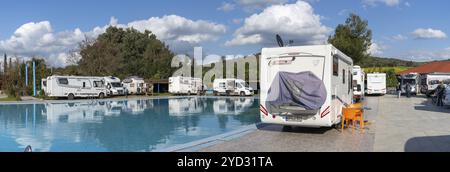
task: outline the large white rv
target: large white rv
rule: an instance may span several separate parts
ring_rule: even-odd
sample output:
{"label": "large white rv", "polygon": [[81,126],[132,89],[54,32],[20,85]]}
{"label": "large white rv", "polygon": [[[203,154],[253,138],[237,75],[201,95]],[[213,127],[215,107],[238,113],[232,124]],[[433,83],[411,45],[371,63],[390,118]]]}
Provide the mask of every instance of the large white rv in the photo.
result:
{"label": "large white rv", "polygon": [[46,95],[49,97],[63,98],[67,98],[70,100],[80,97],[81,98],[93,97],[100,98],[104,98],[107,94],[107,90],[104,85],[104,81],[102,77],[93,77],[71,76],[51,76],[46,79],[47,80],[46,87]]}
{"label": "large white rv", "polygon": [[137,94],[137,95],[141,94],[145,94],[146,92],[146,84],[143,78],[138,77],[134,76],[126,78],[122,82],[124,89],[125,87],[125,92],[128,94]]}
{"label": "large white rv", "polygon": [[433,73],[425,75],[425,77],[426,83],[425,81],[426,87],[425,93],[428,97],[429,96],[435,93],[436,90],[440,83],[440,82],[444,82],[446,84],[450,84],[450,73]]}
{"label": "large white rv", "polygon": [[250,96],[254,94],[254,90],[250,87],[248,83],[241,79],[235,79],[229,78],[227,79],[215,79],[213,85],[214,95],[223,95],[230,96],[235,95],[246,96]]}
{"label": "large white rv", "polygon": [[359,66],[354,66],[353,69],[353,80],[352,84],[353,88],[354,99],[359,101],[360,100],[364,98],[365,88],[365,74],[363,69]]}
{"label": "large white rv", "polygon": [[367,74],[367,94],[370,95],[383,95],[387,94],[386,73],[372,73],[371,74]]}
{"label": "large white rv", "polygon": [[110,76],[111,77],[104,77],[104,79],[106,87],[108,90],[107,94],[110,96],[118,96],[123,95],[125,94],[125,90],[122,84],[120,79],[119,78]]}
{"label": "large white rv", "polygon": [[418,73],[409,73],[411,74],[402,75],[400,78],[401,90],[402,94],[406,94],[406,88],[407,84],[410,84],[411,88],[411,93],[414,94],[418,94],[420,91],[419,86],[420,81],[420,77]]}
{"label": "large white rv", "polygon": [[198,78],[186,77],[179,76],[177,77],[170,77],[169,80],[169,93],[173,94],[182,95],[188,95],[201,93],[204,88],[203,84],[202,79]]}
{"label": "large white rv", "polygon": [[319,127],[331,127],[341,122],[342,112],[342,108],[352,103],[353,98],[352,81],[353,60],[332,45],[315,45],[311,46],[304,46],[273,48],[263,48],[260,60],[261,68],[260,80],[261,88],[260,107],[262,123],[278,124],[286,126]]}

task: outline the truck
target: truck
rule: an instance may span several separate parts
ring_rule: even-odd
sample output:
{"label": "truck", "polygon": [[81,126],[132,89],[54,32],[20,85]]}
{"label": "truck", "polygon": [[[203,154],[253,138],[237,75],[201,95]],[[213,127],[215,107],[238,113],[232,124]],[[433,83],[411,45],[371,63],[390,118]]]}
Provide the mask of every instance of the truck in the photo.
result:
{"label": "truck", "polygon": [[340,123],[342,118],[342,109],[353,102],[352,78],[353,60],[332,45],[321,45],[297,46],[288,47],[263,48],[260,60],[261,67],[260,71],[260,84],[261,90],[260,103],[260,116],[262,123],[283,125],[288,128],[294,126],[320,128],[321,127],[332,127]]}
{"label": "truck", "polygon": [[224,95],[229,96],[233,96],[237,95],[242,96],[250,96],[254,95],[254,89],[250,87],[248,83],[241,79],[227,78],[225,79],[215,79],[213,85],[213,92],[215,96]]}
{"label": "truck", "polygon": [[66,98],[70,100],[77,98],[97,98],[104,99],[107,95],[107,90],[105,86],[103,77],[87,76],[51,76],[46,78],[46,82],[45,93],[48,97],[59,98]]}
{"label": "truck", "polygon": [[353,93],[355,102],[357,102],[363,99],[364,99],[365,91],[365,74],[363,69],[359,66],[354,66],[353,69],[353,83],[352,81]]}
{"label": "truck", "polygon": [[184,95],[199,94],[203,94],[204,90],[206,90],[204,85],[203,84],[202,79],[198,78],[186,77],[178,76],[176,77],[170,77],[169,80],[169,93],[177,95]]}
{"label": "truck", "polygon": [[386,74],[387,73],[369,73],[371,74],[367,74],[367,94],[370,95],[383,95],[387,94]]}
{"label": "truck", "polygon": [[108,77],[104,77],[105,84],[107,89],[108,89],[107,95],[110,96],[121,96],[125,94],[125,89],[122,84],[120,79],[116,77],[110,76]]}

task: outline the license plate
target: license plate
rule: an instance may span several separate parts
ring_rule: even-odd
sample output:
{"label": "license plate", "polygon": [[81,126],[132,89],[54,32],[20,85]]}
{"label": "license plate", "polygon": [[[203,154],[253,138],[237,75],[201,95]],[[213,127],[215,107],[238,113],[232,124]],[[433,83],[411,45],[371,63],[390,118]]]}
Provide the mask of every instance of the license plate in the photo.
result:
{"label": "license plate", "polygon": [[288,122],[299,122],[303,121],[301,117],[291,116],[288,116],[284,117],[285,121]]}

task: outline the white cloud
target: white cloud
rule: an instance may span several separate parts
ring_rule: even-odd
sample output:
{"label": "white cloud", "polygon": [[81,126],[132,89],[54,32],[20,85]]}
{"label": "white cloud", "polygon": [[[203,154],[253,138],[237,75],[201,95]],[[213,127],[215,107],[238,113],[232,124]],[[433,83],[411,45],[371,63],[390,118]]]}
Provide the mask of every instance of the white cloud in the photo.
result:
{"label": "white cloud", "polygon": [[447,35],[443,31],[429,28],[428,29],[420,28],[418,29],[417,29],[411,34],[417,39],[442,39],[447,38]]}
{"label": "white cloud", "polygon": [[406,40],[409,38],[401,34],[399,34],[394,36],[393,36],[389,39],[395,41],[401,41]]}
{"label": "white cloud", "polygon": [[229,3],[225,3],[225,2],[221,4],[223,5],[216,10],[227,12],[231,11],[235,9],[235,4]]}
{"label": "white cloud", "polygon": [[434,50],[426,50],[422,49],[416,50],[412,50],[402,55],[403,59],[415,61],[426,61],[441,60],[445,60],[450,59],[450,46],[449,48]]}
{"label": "white cloud", "polygon": [[275,45],[275,35],[279,34],[287,40],[294,40],[295,44],[318,44],[325,43],[327,36],[331,29],[322,25],[320,16],[314,13],[313,8],[307,3],[303,1],[299,1],[294,4],[278,5],[274,5],[265,9],[264,11],[258,14],[255,14],[245,19],[243,26],[235,31],[233,39],[226,42],[225,45],[230,46],[252,44],[264,44]]}
{"label": "white cloud", "polygon": [[245,9],[249,11],[257,9],[261,9],[271,5],[275,5],[287,3],[289,1],[287,0],[235,0],[237,4],[241,6]]}
{"label": "white cloud", "polygon": [[153,32],[158,38],[166,42],[174,51],[186,49],[201,43],[216,40],[226,32],[226,27],[223,25],[201,20],[194,21],[186,18],[174,15],[159,17],[153,17],[147,20],[134,21],[127,24],[120,24],[116,18],[111,17],[109,24],[102,27],[96,27],[90,31],[84,32],[77,28],[73,30],[58,32],[53,31],[50,21],[45,21],[34,23],[33,22],[25,24],[18,28],[15,32],[9,39],[0,41],[0,52],[4,52],[8,54],[29,57],[36,56],[45,57],[48,63],[54,66],[65,66],[67,57],[70,51],[77,48],[78,44],[85,39],[85,36],[92,38],[96,38],[100,34],[104,33],[109,26],[114,26],[122,28],[132,27],[140,31],[149,30]]}
{"label": "white cloud", "polygon": [[235,24],[241,24],[243,20],[241,19],[234,19],[231,21]]}
{"label": "white cloud", "polygon": [[370,50],[368,50],[371,55],[381,55],[384,53],[384,49],[385,51],[388,47],[384,45],[381,43],[377,43],[373,42],[369,49]]}
{"label": "white cloud", "polygon": [[400,5],[401,1],[402,0],[362,0],[362,2],[365,7],[367,6],[371,6],[373,7],[379,5],[377,4],[382,4],[386,5],[390,7],[392,7]]}

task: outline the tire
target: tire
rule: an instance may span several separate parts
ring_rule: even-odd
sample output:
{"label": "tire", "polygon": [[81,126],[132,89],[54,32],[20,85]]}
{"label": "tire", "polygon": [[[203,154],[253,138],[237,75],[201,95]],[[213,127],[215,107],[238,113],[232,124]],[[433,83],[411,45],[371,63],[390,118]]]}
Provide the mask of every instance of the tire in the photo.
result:
{"label": "tire", "polygon": [[216,91],[213,92],[214,96],[218,96],[218,92]]}
{"label": "tire", "polygon": [[70,93],[68,96],[68,100],[74,100],[75,97],[74,94]]}
{"label": "tire", "polygon": [[187,94],[189,95],[187,96],[191,96],[191,92],[189,90]]}
{"label": "tire", "polygon": [[99,95],[99,99],[104,99],[105,98],[105,94],[104,93],[100,93]]}
{"label": "tire", "polygon": [[245,92],[241,92],[240,95],[240,96],[244,97],[245,96]]}

